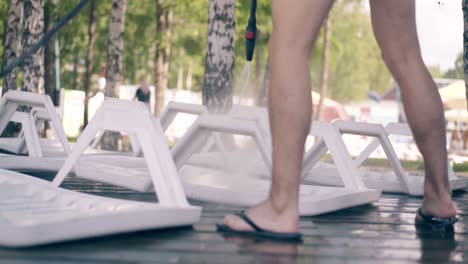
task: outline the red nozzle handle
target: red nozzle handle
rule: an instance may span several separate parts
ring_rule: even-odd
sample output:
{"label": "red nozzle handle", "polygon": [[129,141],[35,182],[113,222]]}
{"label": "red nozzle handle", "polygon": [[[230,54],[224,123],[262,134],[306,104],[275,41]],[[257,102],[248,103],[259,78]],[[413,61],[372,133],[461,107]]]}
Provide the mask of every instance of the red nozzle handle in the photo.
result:
{"label": "red nozzle handle", "polygon": [[245,38],[251,40],[255,39],[255,32],[249,31],[248,30],[245,34]]}

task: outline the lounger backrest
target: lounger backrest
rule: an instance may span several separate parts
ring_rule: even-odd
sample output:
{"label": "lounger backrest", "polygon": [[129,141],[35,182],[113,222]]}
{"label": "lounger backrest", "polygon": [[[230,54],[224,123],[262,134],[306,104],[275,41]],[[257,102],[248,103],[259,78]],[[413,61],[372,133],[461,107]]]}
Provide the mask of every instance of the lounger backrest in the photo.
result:
{"label": "lounger backrest", "polygon": [[115,131],[133,134],[141,147],[153,184],[156,193],[160,204],[168,205],[189,206],[184,192],[175,166],[170,153],[167,141],[159,123],[152,123],[152,116],[144,104],[140,102],[130,101],[108,98],[103,103],[78,139],[72,152],[55,178],[53,183],[58,186],[60,185],[98,133],[106,131]]}
{"label": "lounger backrest", "polygon": [[[51,122],[50,122],[54,130],[58,131],[57,129],[62,126],[60,118],[53,105],[52,101],[48,95],[34,93],[21,91],[14,91],[10,90],[1,98],[0,103],[0,134],[4,131],[7,125],[12,119],[14,114],[17,110],[19,106],[25,106],[33,108],[31,109],[37,108],[44,109],[49,117]],[[56,133],[56,137],[57,136],[66,154],[70,154],[71,150],[67,139],[65,133]],[[30,142],[26,144],[35,144]],[[35,124],[34,120],[32,124]]]}
{"label": "lounger backrest", "polygon": [[233,117],[229,115],[210,114],[206,113],[201,115],[171,150],[177,169],[180,169],[190,157],[194,153],[200,152],[207,143],[213,132],[222,133],[227,133],[239,135],[251,136],[255,141],[262,159],[267,168],[271,168],[271,146],[265,139],[263,136],[265,132],[256,120],[249,120]]}

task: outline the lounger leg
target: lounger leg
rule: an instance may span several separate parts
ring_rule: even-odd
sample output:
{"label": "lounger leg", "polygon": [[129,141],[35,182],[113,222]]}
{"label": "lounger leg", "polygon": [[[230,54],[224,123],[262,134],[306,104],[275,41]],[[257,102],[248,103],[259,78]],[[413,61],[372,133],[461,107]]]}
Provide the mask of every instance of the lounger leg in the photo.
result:
{"label": "lounger leg", "polygon": [[60,186],[63,181],[68,174],[73,168],[75,164],[76,164],[80,157],[86,150],[96,135],[99,129],[98,126],[99,121],[95,119],[95,122],[90,122],[87,127],[82,133],[78,139],[75,145],[73,150],[69,156],[65,161],[62,167],[53,180],[53,184],[56,186]]}

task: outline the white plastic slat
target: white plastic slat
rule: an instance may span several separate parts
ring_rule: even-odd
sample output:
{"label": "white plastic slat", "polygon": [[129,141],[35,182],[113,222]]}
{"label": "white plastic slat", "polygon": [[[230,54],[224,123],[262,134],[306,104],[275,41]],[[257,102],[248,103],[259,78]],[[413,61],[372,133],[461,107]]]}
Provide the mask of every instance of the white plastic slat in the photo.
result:
{"label": "white plastic slat", "polygon": [[32,246],[118,233],[190,225],[199,221],[201,211],[200,207],[186,206],[173,206],[108,198],[80,193],[55,187],[49,182],[21,174],[0,169],[0,231],[2,235],[0,239],[0,246],[17,247]]}

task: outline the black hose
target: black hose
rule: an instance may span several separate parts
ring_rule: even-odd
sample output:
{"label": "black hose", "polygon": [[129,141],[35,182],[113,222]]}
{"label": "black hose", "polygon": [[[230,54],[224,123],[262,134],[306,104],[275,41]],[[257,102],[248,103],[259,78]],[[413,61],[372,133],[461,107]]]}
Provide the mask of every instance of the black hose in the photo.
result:
{"label": "black hose", "polygon": [[250,16],[249,17],[245,35],[246,43],[246,60],[248,61],[252,61],[255,47],[255,44],[257,32],[256,19],[256,15],[257,1],[255,0],[251,0],[250,12]]}

